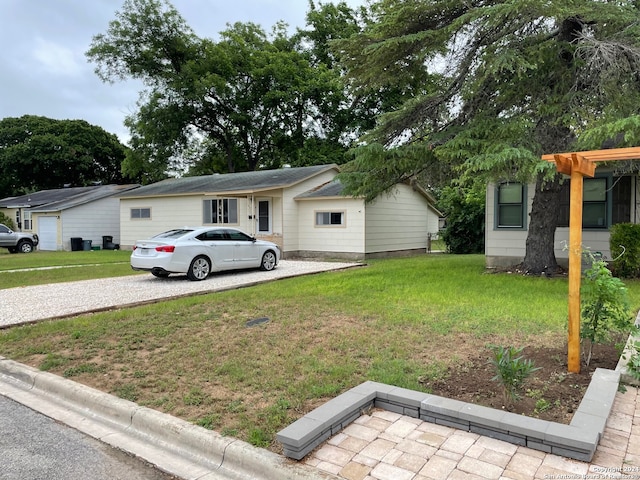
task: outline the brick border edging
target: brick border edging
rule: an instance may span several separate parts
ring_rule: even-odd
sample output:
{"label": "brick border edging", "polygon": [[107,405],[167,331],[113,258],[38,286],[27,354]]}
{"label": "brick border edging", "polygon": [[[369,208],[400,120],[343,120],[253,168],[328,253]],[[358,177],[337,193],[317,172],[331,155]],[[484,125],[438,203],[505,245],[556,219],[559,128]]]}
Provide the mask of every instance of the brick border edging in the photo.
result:
{"label": "brick border edging", "polygon": [[282,445],[286,456],[297,460],[301,459],[326,440],[343,429],[370,407],[375,407],[438,424],[456,428],[549,453],[584,461],[590,461],[602,435],[613,404],[620,380],[620,372],[597,368],[582,400],[569,425],[542,420],[434,395],[370,381],[364,382],[324,404],[279,432],[276,438]]}

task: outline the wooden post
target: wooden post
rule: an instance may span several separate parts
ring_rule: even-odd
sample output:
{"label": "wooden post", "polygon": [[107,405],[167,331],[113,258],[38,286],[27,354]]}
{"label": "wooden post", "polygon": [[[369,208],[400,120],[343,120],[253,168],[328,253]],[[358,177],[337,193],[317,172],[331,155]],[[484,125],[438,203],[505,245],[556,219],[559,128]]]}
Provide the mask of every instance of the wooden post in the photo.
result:
{"label": "wooden post", "polygon": [[573,373],[580,373],[580,319],[581,315],[580,302],[581,266],[582,254],[582,222],[583,190],[583,176],[594,177],[596,166],[595,162],[601,161],[624,160],[635,160],[640,159],[640,147],[635,147],[625,148],[543,155],[542,160],[555,162],[558,172],[570,176],[571,180],[570,189],[570,228],[569,251],[569,317],[568,340],[568,372]]}
{"label": "wooden post", "polygon": [[580,373],[580,320],[581,316],[580,305],[581,268],[582,250],[582,218],[583,196],[583,176],[578,168],[573,168],[571,173],[570,188],[570,217],[569,240],[569,314],[568,337],[568,372],[575,373]]}

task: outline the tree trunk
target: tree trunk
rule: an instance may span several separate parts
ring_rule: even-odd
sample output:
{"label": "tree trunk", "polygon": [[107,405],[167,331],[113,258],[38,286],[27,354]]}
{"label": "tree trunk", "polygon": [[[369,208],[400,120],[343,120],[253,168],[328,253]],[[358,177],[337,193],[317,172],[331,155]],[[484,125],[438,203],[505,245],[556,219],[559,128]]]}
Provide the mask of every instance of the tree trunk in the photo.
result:
{"label": "tree trunk", "polygon": [[525,273],[538,275],[543,274],[553,275],[558,269],[554,249],[555,245],[555,232],[557,226],[561,185],[561,175],[556,175],[553,180],[545,180],[541,173],[536,180],[535,192],[533,200],[526,243],[526,252],[521,268]]}

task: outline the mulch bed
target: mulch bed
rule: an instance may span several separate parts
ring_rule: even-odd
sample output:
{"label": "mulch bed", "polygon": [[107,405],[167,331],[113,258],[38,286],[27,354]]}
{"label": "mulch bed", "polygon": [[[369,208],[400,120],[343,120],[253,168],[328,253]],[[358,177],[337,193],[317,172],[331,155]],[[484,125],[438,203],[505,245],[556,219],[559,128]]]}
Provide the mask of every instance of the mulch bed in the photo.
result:
{"label": "mulch bed", "polygon": [[504,409],[512,412],[555,422],[569,424],[590,382],[592,374],[596,368],[615,369],[620,356],[615,346],[603,345],[596,345],[589,367],[582,365],[580,374],[569,374],[567,370],[567,348],[525,348],[522,353],[524,358],[533,360],[535,366],[542,368],[533,373],[525,384],[519,400],[505,406],[500,384],[492,380],[495,375],[495,367],[490,364],[490,354],[470,359],[449,369],[448,375],[441,380],[429,382],[424,384],[433,394],[498,409]]}

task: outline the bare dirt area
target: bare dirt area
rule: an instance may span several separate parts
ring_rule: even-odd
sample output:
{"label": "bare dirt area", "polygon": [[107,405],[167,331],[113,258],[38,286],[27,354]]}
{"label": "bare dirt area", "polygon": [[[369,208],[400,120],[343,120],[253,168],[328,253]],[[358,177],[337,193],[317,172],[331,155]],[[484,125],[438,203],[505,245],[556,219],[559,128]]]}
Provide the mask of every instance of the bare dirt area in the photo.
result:
{"label": "bare dirt area", "polygon": [[495,368],[490,362],[490,352],[483,356],[477,356],[449,368],[448,375],[444,378],[424,384],[433,394],[493,408],[507,410],[512,412],[555,422],[569,424],[574,412],[578,407],[590,382],[592,374],[596,368],[615,369],[619,358],[619,353],[613,345],[596,345],[589,367],[582,366],[580,374],[571,374],[567,372],[566,348],[525,347],[522,354],[525,359],[531,359],[540,370],[534,372],[524,385],[519,400],[505,406],[500,384],[491,379],[495,376]]}

